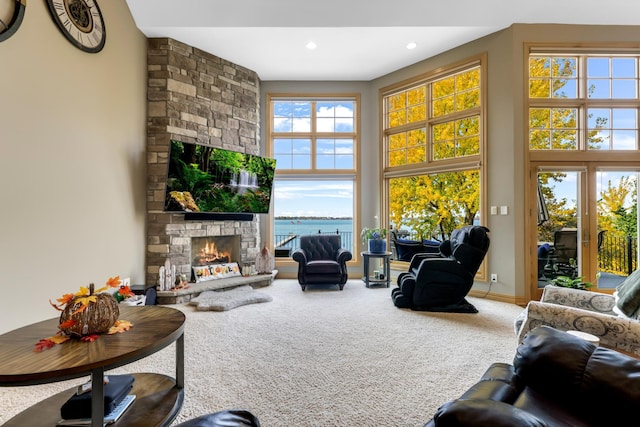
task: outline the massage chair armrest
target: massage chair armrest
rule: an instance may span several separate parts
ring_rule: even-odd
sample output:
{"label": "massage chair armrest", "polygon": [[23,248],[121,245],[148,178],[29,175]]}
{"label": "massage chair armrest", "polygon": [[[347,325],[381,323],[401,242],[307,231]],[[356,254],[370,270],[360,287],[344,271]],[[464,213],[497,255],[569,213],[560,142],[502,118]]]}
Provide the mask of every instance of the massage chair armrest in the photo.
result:
{"label": "massage chair armrest", "polygon": [[411,272],[415,272],[418,268],[424,259],[443,259],[443,256],[439,253],[421,252],[413,255],[411,259],[410,265],[408,271]]}
{"label": "massage chair armrest", "polygon": [[609,315],[616,316],[616,314],[613,310],[615,303],[615,299],[613,295],[585,290],[563,287],[552,285],[548,285],[543,289],[543,293],[540,301],[550,303],[578,308]]}
{"label": "massage chair armrest", "polygon": [[530,301],[520,317],[521,323],[516,336],[520,344],[529,332],[542,325],[548,326],[561,331],[575,330],[591,334],[598,337],[601,345],[635,355],[640,357],[640,321],[600,313],[578,308],[551,303],[535,301]]}
{"label": "massage chair armrest", "polygon": [[465,282],[474,277],[454,259],[450,258],[424,258],[422,261],[416,271],[415,277],[417,283],[425,284],[431,281],[429,276],[431,276],[435,273],[447,273],[447,275],[451,275],[459,277],[463,281]]}

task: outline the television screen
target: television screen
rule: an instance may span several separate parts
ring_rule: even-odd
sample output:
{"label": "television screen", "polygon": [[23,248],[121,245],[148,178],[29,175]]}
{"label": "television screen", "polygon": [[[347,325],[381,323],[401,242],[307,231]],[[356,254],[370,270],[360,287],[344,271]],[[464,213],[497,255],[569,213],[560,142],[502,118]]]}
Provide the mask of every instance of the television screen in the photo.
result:
{"label": "television screen", "polygon": [[276,161],[269,158],[201,145],[171,140],[166,185],[165,210],[170,211],[213,213],[268,213],[270,205]]}

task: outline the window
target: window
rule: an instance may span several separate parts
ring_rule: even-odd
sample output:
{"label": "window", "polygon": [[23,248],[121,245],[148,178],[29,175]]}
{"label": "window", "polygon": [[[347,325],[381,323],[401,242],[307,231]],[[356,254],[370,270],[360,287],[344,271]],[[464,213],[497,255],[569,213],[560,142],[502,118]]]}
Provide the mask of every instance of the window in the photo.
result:
{"label": "window", "polygon": [[[549,46],[530,44],[527,49],[528,75],[526,91],[528,104],[524,111],[528,128],[524,138],[529,150],[529,195],[538,193],[538,197],[529,197],[529,212],[538,212],[537,221],[532,214],[528,217],[530,231],[536,230],[536,238],[529,240],[532,295],[536,294],[560,274],[572,274],[603,289],[612,289],[637,267],[638,226],[637,199],[640,171],[638,167],[640,98],[640,52],[636,46],[626,47],[619,44],[612,48],[587,46]],[[561,264],[547,263],[544,258],[538,259],[538,247],[553,247],[561,230],[573,230],[575,252],[569,257],[568,270]]]}
{"label": "window", "polygon": [[402,236],[415,240],[447,239],[453,230],[465,225],[481,223],[482,201],[482,160],[484,139],[483,118],[484,114],[483,89],[484,57],[478,57],[440,72],[423,76],[403,85],[381,90],[383,110],[384,168],[388,222],[390,227],[397,230]]}
{"label": "window", "polygon": [[588,54],[564,54],[532,53],[529,57],[529,150],[605,151],[638,150],[638,115],[640,111],[640,96],[638,84],[640,56],[634,54],[618,55]]}
{"label": "window", "polygon": [[356,191],[358,131],[358,95],[334,96],[276,96],[268,95],[268,149],[277,162],[276,178],[274,183],[272,236],[276,255],[280,253],[288,254],[298,246],[298,235],[317,233],[336,233],[342,235],[342,246],[355,253],[356,246],[353,215],[354,209],[354,195]]}

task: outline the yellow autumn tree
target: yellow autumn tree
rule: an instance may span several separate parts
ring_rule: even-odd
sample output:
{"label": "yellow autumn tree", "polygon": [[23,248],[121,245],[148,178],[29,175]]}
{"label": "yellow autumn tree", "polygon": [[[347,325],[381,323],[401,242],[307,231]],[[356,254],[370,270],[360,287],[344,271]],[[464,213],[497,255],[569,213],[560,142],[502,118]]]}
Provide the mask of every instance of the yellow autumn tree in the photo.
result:
{"label": "yellow autumn tree", "polygon": [[[530,107],[529,112],[529,149],[534,150],[576,150],[578,146],[578,109],[571,107]],[[529,96],[532,100],[541,99],[563,99],[577,96],[578,57],[531,56],[529,60]],[[559,172],[539,174],[538,181],[545,199],[550,219],[539,227],[539,239],[545,241],[553,241],[553,231],[565,227],[576,227],[576,206],[565,199],[557,200],[554,193],[554,184],[562,182],[566,174]],[[587,132],[587,143],[590,149],[597,149],[604,140],[599,130],[607,127],[607,119],[600,117],[589,117],[596,125]]]}
{"label": "yellow autumn tree", "polygon": [[[430,83],[431,101],[427,101],[427,85],[423,84],[400,92],[386,99],[388,139],[388,167],[397,167],[411,165],[419,166],[427,162],[427,143],[431,140],[432,161],[453,159],[480,154],[480,118],[475,112],[467,117],[456,115],[460,118],[441,121],[428,129],[426,125],[427,111],[430,102],[431,116],[435,118],[445,118],[449,114],[462,112],[480,107],[480,69],[477,67]],[[419,238],[427,239],[431,238],[446,239],[454,229],[472,223],[478,214],[480,202],[480,179],[478,170],[470,170],[430,174],[420,174],[390,179],[390,223],[397,228],[405,227],[414,230]],[[429,139],[427,132],[431,132]]]}

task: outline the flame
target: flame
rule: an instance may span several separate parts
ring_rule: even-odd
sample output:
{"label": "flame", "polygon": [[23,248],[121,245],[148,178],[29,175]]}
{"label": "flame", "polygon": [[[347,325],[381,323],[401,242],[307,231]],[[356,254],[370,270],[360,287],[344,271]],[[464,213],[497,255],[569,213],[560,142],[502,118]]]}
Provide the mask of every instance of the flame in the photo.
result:
{"label": "flame", "polygon": [[205,245],[200,251],[200,258],[204,266],[209,263],[218,262],[223,259],[230,260],[230,251],[222,251],[217,248],[214,242],[206,241]]}

